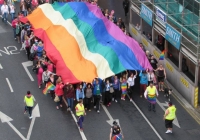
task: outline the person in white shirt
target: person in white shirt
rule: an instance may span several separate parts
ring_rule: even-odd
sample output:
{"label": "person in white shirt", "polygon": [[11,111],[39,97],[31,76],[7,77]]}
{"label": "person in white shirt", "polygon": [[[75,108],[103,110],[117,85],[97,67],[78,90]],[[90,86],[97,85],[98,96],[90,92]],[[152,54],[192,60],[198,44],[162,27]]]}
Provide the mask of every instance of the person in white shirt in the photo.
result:
{"label": "person in white shirt", "polygon": [[148,85],[150,85],[150,81],[151,82],[155,83],[154,78],[155,80],[155,76],[153,70],[148,70],[147,73],[148,81]]}
{"label": "person in white shirt", "polygon": [[50,77],[51,72],[49,71],[48,70],[46,67],[42,75],[42,80],[45,86],[47,85],[45,84],[47,84]]}
{"label": "person in white shirt", "polygon": [[4,5],[1,6],[1,10],[3,18],[2,17],[2,22],[8,23],[7,22],[7,17],[9,13],[9,8],[4,0]]}
{"label": "person in white shirt", "polygon": [[139,32],[141,28],[139,24],[137,22],[136,27],[136,28]]}
{"label": "person in white shirt", "polygon": [[15,16],[15,7],[11,2],[10,7],[11,20],[13,21]]}
{"label": "person in white shirt", "polygon": [[132,101],[132,94],[134,90],[135,80],[137,75],[137,71],[135,71],[135,76],[132,72],[131,74],[127,81],[128,85],[129,94],[130,98],[130,101]]}

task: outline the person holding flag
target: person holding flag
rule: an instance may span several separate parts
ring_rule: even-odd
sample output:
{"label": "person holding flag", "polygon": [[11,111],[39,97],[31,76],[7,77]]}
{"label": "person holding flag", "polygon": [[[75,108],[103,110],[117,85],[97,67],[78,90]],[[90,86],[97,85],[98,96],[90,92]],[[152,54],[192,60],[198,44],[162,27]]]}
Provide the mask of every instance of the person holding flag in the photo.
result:
{"label": "person holding flag", "polygon": [[153,82],[150,82],[150,84],[146,89],[144,93],[144,97],[148,100],[149,104],[149,111],[151,111],[151,105],[153,107],[153,111],[156,112],[155,108],[156,100],[156,95],[158,97],[159,94],[158,93],[157,89],[153,84]]}

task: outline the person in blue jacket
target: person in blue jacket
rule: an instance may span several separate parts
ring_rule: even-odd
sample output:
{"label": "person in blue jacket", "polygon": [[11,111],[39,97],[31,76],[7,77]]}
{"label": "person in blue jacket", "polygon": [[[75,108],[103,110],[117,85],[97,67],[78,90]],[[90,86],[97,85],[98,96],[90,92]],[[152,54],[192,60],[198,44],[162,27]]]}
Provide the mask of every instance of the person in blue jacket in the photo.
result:
{"label": "person in blue jacket", "polygon": [[102,90],[102,87],[100,83],[101,81],[100,80],[96,78],[93,82],[93,91],[94,103],[94,107],[97,111],[98,114],[100,111],[100,102]]}
{"label": "person in blue jacket", "polygon": [[145,91],[147,86],[148,86],[148,76],[146,71],[144,70],[142,71],[141,71],[139,75],[140,79],[140,96],[142,99],[142,95],[143,95]]}
{"label": "person in blue jacket", "polygon": [[84,99],[85,97],[84,90],[86,86],[86,85],[84,82],[82,87],[82,84],[78,84],[77,86],[76,93],[76,100],[79,101],[80,99]]}
{"label": "person in blue jacket", "polygon": [[115,76],[114,76],[110,79],[112,80],[112,84],[114,91],[112,101],[115,101],[117,104],[118,101],[117,100],[119,96],[120,92],[120,81],[117,76],[116,74]]}

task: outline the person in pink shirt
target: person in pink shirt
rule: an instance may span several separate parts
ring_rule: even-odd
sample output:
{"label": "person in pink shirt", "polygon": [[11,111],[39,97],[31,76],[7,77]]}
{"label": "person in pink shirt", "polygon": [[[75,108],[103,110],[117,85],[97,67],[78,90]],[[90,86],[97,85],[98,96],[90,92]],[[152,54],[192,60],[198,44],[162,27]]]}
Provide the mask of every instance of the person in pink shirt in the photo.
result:
{"label": "person in pink shirt", "polygon": [[32,0],[32,5],[34,9],[38,6],[38,0]]}
{"label": "person in pink shirt", "polygon": [[36,70],[38,83],[38,87],[41,88],[42,83],[42,79],[43,69],[41,63],[41,61],[38,61],[37,63]]}
{"label": "person in pink shirt", "polygon": [[[1,6],[4,4],[4,0],[0,0],[0,8],[1,10]],[[0,12],[2,15],[1,11],[0,9]]]}
{"label": "person in pink shirt", "polygon": [[12,21],[12,25],[14,36],[15,41],[16,39],[16,25],[17,25],[19,20],[16,18]]}
{"label": "person in pink shirt", "polygon": [[52,72],[53,74],[53,70],[54,66],[53,64],[49,59],[47,63],[46,61],[45,64],[47,67],[48,71]]}

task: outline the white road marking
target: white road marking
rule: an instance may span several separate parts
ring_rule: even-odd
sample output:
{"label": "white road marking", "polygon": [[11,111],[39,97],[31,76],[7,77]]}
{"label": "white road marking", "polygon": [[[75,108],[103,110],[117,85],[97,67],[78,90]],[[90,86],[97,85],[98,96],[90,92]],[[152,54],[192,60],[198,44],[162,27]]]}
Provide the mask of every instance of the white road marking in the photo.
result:
{"label": "white road marking", "polygon": [[[79,130],[79,132],[82,138],[82,140],[87,140],[87,139],[83,131],[80,131],[79,127],[78,126],[78,124],[77,126],[78,128]],[[76,124],[78,123],[77,122],[77,120],[73,112],[71,111],[70,111],[73,118]],[[68,105],[66,101],[64,97],[63,100],[66,105],[67,107]]]}
{"label": "white road marking", "polygon": [[12,87],[8,78],[6,78],[6,80],[11,92],[14,92]]}
{"label": "white road marking", "polygon": [[[157,136],[160,140],[164,140],[162,138],[153,126],[147,118],[139,108],[135,102],[133,101],[131,101],[132,103],[137,109],[146,121],[152,129]],[[127,97],[130,99],[129,95],[127,93]]]}
{"label": "white road marking", "polygon": [[8,116],[0,111],[0,118],[2,123],[7,123],[18,135],[22,140],[26,140],[26,138],[14,127],[16,126],[12,126],[14,125],[9,121],[13,121],[13,119]]}
{"label": "white road marking", "polygon": [[37,104],[34,108],[32,114],[33,118],[32,118],[31,122],[27,136],[27,140],[29,140],[30,139],[33,128],[35,121],[36,117],[40,117],[39,105]]}
{"label": "white road marking", "polygon": [[34,65],[33,64],[33,62],[31,61],[26,61],[28,62],[23,62],[22,64],[25,70],[29,77],[31,81],[35,81],[34,80],[27,67],[30,66]]}
{"label": "white road marking", "polygon": [[[7,20],[7,23],[11,26],[13,25]],[[3,18],[2,15],[0,17]]]}
{"label": "white road marking", "polygon": [[0,69],[3,69],[2,65],[0,63]]}
{"label": "white road marking", "polygon": [[[167,110],[163,107],[166,106],[168,107],[168,103],[167,102],[163,103],[161,103],[157,98],[156,101],[159,106],[160,106],[163,111]],[[177,117],[176,117],[173,122],[173,124],[177,126],[179,128],[181,128],[178,121]]]}

